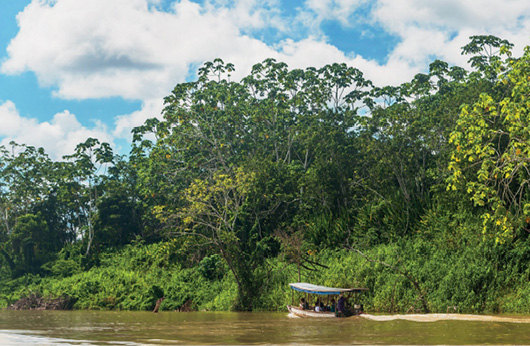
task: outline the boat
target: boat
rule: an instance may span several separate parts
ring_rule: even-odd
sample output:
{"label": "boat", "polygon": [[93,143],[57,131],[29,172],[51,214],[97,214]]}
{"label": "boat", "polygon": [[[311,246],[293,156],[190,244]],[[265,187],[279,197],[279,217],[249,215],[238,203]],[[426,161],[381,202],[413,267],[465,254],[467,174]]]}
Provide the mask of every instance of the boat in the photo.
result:
{"label": "boat", "polygon": [[300,307],[291,305],[287,305],[288,311],[292,314],[298,317],[302,317],[323,318],[333,318],[337,317],[335,312],[317,312],[313,310],[309,310],[301,309]]}
{"label": "boat", "polygon": [[[347,293],[360,293],[369,289],[367,288],[339,288],[316,285],[302,282],[290,283],[289,285],[294,291],[303,292],[307,294],[313,294],[325,296],[338,296]],[[362,313],[362,305],[355,304],[349,314],[344,314],[340,315],[334,311],[315,311],[312,309],[306,308],[304,309],[299,306],[294,305],[294,294],[293,296],[293,305],[287,305],[288,311],[292,314],[298,317],[325,318],[345,317]]]}

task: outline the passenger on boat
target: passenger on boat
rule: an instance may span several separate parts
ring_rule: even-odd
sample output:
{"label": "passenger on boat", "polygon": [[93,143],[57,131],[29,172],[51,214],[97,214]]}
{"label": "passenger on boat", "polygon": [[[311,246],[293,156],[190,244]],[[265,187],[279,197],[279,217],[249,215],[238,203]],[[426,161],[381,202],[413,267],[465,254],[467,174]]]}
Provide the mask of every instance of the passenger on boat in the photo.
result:
{"label": "passenger on boat", "polygon": [[341,292],[339,295],[339,299],[337,303],[337,313],[336,313],[338,317],[347,317],[352,315],[352,311],[348,310],[346,306],[347,300]]}
{"label": "passenger on boat", "polygon": [[321,312],[323,311],[322,306],[322,302],[321,304],[320,299],[317,298],[316,302],[315,300],[315,304],[314,311],[317,312]]}
{"label": "passenger on boat", "polygon": [[306,310],[309,309],[309,305],[308,304],[305,300],[306,299],[302,297],[300,300],[300,306],[299,304],[300,309]]}
{"label": "passenger on boat", "polygon": [[336,311],[335,300],[332,298],[330,302],[330,304],[328,308],[328,311],[333,312],[335,312]]}
{"label": "passenger on boat", "polygon": [[345,304],[346,300],[341,292],[339,295],[339,298],[337,304],[337,312],[341,313],[342,312],[345,310]]}

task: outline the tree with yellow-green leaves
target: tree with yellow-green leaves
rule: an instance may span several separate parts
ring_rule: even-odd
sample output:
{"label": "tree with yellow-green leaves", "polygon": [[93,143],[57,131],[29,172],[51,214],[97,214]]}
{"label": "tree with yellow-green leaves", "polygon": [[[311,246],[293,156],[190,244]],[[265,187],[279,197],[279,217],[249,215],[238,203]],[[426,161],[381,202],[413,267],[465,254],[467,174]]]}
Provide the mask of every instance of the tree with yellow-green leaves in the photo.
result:
{"label": "tree with yellow-green leaves", "polygon": [[249,273],[241,256],[242,251],[240,238],[242,232],[237,228],[241,226],[239,218],[251,188],[256,174],[244,172],[240,167],[231,172],[217,171],[211,179],[197,179],[184,191],[185,205],[177,215],[186,227],[181,231],[186,234],[198,236],[210,242],[217,248],[232,272],[237,283],[241,298],[249,296],[248,285],[251,273]]}
{"label": "tree with yellow-green leaves", "polygon": [[451,135],[449,141],[454,146],[449,167],[452,173],[449,182],[448,189],[456,190],[462,188],[470,195],[475,205],[482,208],[483,232],[486,237],[494,237],[497,242],[503,242],[513,239],[521,229],[530,233],[530,69],[530,48],[526,47],[524,55],[517,59],[512,58],[508,45],[502,45],[498,47],[505,58],[496,60],[493,66],[497,72],[497,94],[482,94],[474,104],[463,106],[455,131]]}

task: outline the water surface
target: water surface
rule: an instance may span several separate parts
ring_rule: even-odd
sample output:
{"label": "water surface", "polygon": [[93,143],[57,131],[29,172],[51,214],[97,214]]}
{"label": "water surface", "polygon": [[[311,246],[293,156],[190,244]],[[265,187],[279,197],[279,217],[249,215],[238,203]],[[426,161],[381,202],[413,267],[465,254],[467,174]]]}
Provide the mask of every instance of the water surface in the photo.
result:
{"label": "water surface", "polygon": [[445,320],[437,318],[428,323],[424,317],[418,319],[382,316],[371,318],[354,317],[346,319],[310,319],[292,318],[286,313],[231,313],[195,312],[191,313],[163,312],[156,314],[149,312],[79,311],[0,311],[0,345],[150,345],[227,344],[231,345],[252,344],[295,345],[354,344],[445,345],[530,344],[530,318],[525,317],[503,318],[486,318],[482,320]]}

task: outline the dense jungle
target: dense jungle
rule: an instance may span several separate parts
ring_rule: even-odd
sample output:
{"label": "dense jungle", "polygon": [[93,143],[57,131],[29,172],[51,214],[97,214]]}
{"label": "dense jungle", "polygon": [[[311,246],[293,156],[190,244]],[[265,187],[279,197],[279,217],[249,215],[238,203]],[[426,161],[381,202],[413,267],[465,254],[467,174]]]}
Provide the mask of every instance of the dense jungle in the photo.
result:
{"label": "dense jungle", "polygon": [[399,86],[376,86],[357,69],[337,62],[320,68],[293,69],[271,58],[256,64],[244,79],[231,80],[236,67],[219,59],[203,64],[193,81],[179,84],[167,96],[161,117],[151,119],[134,129],[130,155],[116,155],[110,145],[93,137],[78,145],[72,154],[55,161],[41,148],[15,143],[0,147],[0,308],[6,308],[23,298],[44,301],[67,298],[73,309],[151,310],[162,296],[161,310],[264,310],[283,311],[292,298],[288,283],[302,281],[337,287],[366,287],[370,290],[360,298],[367,312],[446,312],[449,307],[454,311],[472,313],[530,313],[530,47],[519,57],[513,56],[511,42],[492,36],[472,36],[461,53],[469,57],[470,71],[439,60],[431,62],[428,71]]}

